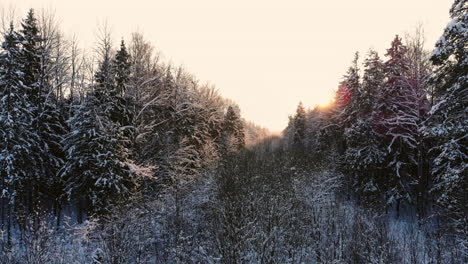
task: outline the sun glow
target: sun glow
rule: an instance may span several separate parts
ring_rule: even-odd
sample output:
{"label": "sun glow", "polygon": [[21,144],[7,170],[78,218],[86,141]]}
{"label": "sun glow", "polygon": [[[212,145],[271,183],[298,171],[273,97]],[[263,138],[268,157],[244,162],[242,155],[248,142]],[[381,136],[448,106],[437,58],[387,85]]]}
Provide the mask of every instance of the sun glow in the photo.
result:
{"label": "sun glow", "polygon": [[334,102],[335,94],[336,92],[332,90],[330,90],[323,93],[322,92],[321,96],[317,96],[315,99],[315,101],[312,105],[316,106],[320,108],[329,108]]}
{"label": "sun glow", "polygon": [[333,101],[332,99],[328,99],[327,101],[324,101],[317,104],[318,107],[323,108],[327,108],[332,105]]}

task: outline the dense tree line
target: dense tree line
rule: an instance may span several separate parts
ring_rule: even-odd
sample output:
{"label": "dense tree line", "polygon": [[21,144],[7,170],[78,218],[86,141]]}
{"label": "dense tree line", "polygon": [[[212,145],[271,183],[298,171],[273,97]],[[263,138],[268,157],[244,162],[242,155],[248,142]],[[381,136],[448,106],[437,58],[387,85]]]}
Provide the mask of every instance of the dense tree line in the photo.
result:
{"label": "dense tree line", "polygon": [[[450,11],[451,20],[431,55],[425,51],[423,37],[420,29],[413,35],[408,36],[405,42],[399,36],[395,37],[382,60],[376,51],[370,50],[364,60],[362,70],[359,65],[357,54],[339,86],[333,104],[325,108],[318,107],[306,113],[301,103],[286,130],[286,138],[291,149],[304,148],[309,162],[324,159],[331,160],[346,176],[344,180],[348,197],[355,196],[360,203],[370,208],[388,211],[395,207],[396,218],[400,216],[402,207],[415,211],[421,221],[435,214],[448,221],[455,232],[466,238],[468,230],[468,207],[467,192],[468,188],[467,165],[468,92],[467,41],[468,8],[466,1],[456,0]],[[323,152],[329,152],[325,158]]]}
{"label": "dense tree line", "polygon": [[81,223],[86,215],[107,215],[111,207],[122,203],[133,194],[142,191],[157,196],[163,186],[174,186],[179,182],[196,176],[204,169],[211,167],[223,153],[240,150],[245,146],[244,126],[251,127],[250,136],[262,130],[246,123],[241,117],[239,108],[233,103],[221,97],[213,87],[199,83],[193,76],[183,70],[162,63],[150,43],[139,33],[132,34],[129,46],[122,40],[119,47],[114,48],[108,27],[102,26],[95,55],[86,55],[78,48],[76,39],[65,41],[51,14],[42,13],[38,17],[32,8],[16,30],[14,20],[4,33],[0,55],[0,165],[2,197],[2,228],[10,242],[12,225],[19,225],[23,230],[30,216],[54,213],[59,226],[63,208],[77,207],[77,221]]}

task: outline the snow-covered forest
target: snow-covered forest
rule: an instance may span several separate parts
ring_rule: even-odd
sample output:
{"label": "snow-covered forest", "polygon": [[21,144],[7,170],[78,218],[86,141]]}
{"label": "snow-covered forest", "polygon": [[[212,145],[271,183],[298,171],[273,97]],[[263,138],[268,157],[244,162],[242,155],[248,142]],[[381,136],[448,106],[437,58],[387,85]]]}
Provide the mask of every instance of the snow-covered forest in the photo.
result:
{"label": "snow-covered forest", "polygon": [[433,50],[426,51],[422,27],[404,37],[395,36],[384,55],[371,50],[366,54],[357,54],[338,86],[334,100],[329,106],[308,109],[300,103],[281,136],[270,135],[268,130],[244,119],[236,103],[221,96],[213,85],[203,83],[183,68],[167,63],[140,31],[116,43],[107,24],[99,28],[98,41],[92,51],[81,48],[77,37],[67,38],[53,14],[31,9],[21,20],[3,15],[0,57],[0,215],[0,263],[342,263],[468,263],[468,0],[455,0],[449,12],[451,19]]}

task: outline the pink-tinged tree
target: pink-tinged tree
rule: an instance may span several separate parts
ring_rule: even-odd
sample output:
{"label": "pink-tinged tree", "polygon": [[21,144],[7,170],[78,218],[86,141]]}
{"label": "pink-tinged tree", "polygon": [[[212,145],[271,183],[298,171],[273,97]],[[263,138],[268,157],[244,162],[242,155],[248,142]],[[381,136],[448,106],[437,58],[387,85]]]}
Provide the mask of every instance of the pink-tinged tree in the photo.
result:
{"label": "pink-tinged tree", "polygon": [[339,166],[347,172],[347,177],[345,178],[346,188],[349,191],[356,185],[358,172],[354,170],[350,170],[351,166],[347,157],[348,151],[350,150],[349,146],[355,144],[355,135],[351,135],[354,131],[353,126],[359,121],[359,117],[361,110],[361,87],[358,64],[359,54],[356,52],[352,63],[344,77],[344,79],[340,86],[339,90],[337,92],[337,121],[338,128],[341,132],[340,138],[341,136],[338,152],[340,156],[340,162]]}
{"label": "pink-tinged tree", "polygon": [[350,102],[351,98],[351,93],[347,83],[343,80],[339,85],[337,90],[335,94],[334,102],[329,110],[329,124],[323,128],[324,133],[328,139],[336,145],[339,153],[343,153],[344,149],[344,141],[342,140],[342,136],[344,128],[342,122],[344,115],[342,114],[344,110]]}
{"label": "pink-tinged tree", "polygon": [[340,87],[337,93],[337,104],[340,106],[341,110],[339,114],[340,124],[341,127],[346,128],[350,127],[357,120],[360,109],[360,99],[361,87],[358,63],[359,55],[356,51],[353,61],[346,74],[343,81],[340,85]]}
{"label": "pink-tinged tree", "polygon": [[334,104],[334,107],[337,109],[342,109],[346,107],[349,103],[351,98],[351,95],[350,90],[346,82],[344,82],[344,81],[340,83],[337,91],[336,92]]}

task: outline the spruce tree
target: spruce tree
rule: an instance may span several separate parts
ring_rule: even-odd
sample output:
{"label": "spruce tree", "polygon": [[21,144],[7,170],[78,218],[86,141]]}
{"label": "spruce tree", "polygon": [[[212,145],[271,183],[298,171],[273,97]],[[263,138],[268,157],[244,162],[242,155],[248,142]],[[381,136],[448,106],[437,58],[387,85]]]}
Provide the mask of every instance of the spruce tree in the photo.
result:
{"label": "spruce tree", "polygon": [[103,47],[101,53],[101,59],[99,63],[99,67],[94,77],[96,83],[94,87],[93,94],[96,101],[101,107],[102,113],[106,115],[111,115],[112,113],[113,102],[112,101],[113,97],[117,94],[115,86],[114,74],[113,73],[114,68],[112,63],[111,52],[111,48],[110,44],[106,40],[102,45]]}
{"label": "spruce tree", "polygon": [[61,172],[66,182],[66,191],[70,198],[75,201],[84,201],[89,204],[89,212],[101,214],[107,212],[109,205],[122,199],[128,196],[130,191],[135,185],[135,179],[133,173],[127,163],[128,153],[121,142],[122,132],[116,124],[109,120],[106,116],[101,114],[96,105],[99,101],[90,94],[85,104],[75,107],[75,113],[69,121],[71,132],[64,140],[67,157],[67,161]]}
{"label": "spruce tree", "polygon": [[348,160],[346,158],[349,147],[347,146],[354,143],[352,136],[349,135],[348,130],[353,129],[352,127],[358,120],[358,115],[360,111],[360,91],[360,80],[358,63],[359,55],[356,51],[352,64],[349,68],[339,88],[344,89],[337,92],[344,92],[344,94],[338,94],[338,104],[336,109],[337,111],[334,121],[339,132],[335,137],[337,145],[338,160],[336,166],[347,172],[345,180],[347,186],[346,189],[349,193],[355,183],[356,172],[350,169],[350,164],[347,164]]}
{"label": "spruce tree", "polygon": [[391,172],[385,184],[387,199],[388,203],[396,203],[398,217],[401,201],[412,203],[417,202],[418,193],[417,188],[420,183],[422,176],[418,171],[419,167],[423,141],[420,129],[428,109],[428,102],[426,92],[421,75],[412,75],[412,64],[407,55],[407,48],[397,35],[386,55],[390,58],[384,64],[386,78],[383,87],[380,91],[376,110],[373,117],[376,122],[376,129],[386,146],[388,154],[386,164]]}
{"label": "spruce tree", "polygon": [[113,71],[115,75],[115,93],[123,98],[127,90],[127,86],[130,79],[130,57],[128,53],[123,39],[120,44],[120,48],[116,54],[113,64]]}
{"label": "spruce tree", "polygon": [[351,100],[351,92],[346,81],[342,81],[339,85],[337,90],[335,94],[334,102],[332,106],[329,111],[329,121],[328,125],[324,126],[323,130],[326,140],[334,147],[332,148],[336,150],[337,166],[341,166],[343,156],[346,149],[346,142],[344,136],[345,125],[344,125],[346,117],[344,114],[347,107]]}
{"label": "spruce tree", "polygon": [[357,118],[345,132],[345,136],[347,141],[347,146],[345,160],[347,172],[353,174],[353,184],[359,199],[367,205],[377,205],[380,198],[380,193],[379,184],[382,164],[385,158],[386,153],[373,126],[372,113],[375,109],[375,101],[377,97],[377,93],[382,87],[384,78],[383,71],[383,64],[378,55],[375,51],[370,51],[364,62],[364,69],[363,82],[359,93],[355,101],[355,117]]}
{"label": "spruce tree", "polygon": [[468,199],[467,195],[468,183],[467,170],[468,150],[468,56],[467,49],[468,37],[466,33],[468,29],[468,2],[464,0],[456,0],[450,11],[451,21],[445,29],[443,34],[436,44],[436,48],[430,58],[435,68],[429,82],[435,87],[435,104],[430,112],[424,132],[435,144],[431,150],[434,158],[432,164],[432,175],[434,179],[433,193],[437,194],[437,202],[458,232],[466,237],[468,224]]}
{"label": "spruce tree", "polygon": [[21,23],[22,28],[20,32],[22,63],[22,69],[24,73],[24,84],[30,87],[31,102],[35,105],[39,104],[41,88],[41,83],[39,83],[40,76],[43,66],[41,61],[40,46],[41,39],[39,33],[39,26],[33,9],[29,9],[27,16]]}
{"label": "spruce tree", "polygon": [[367,116],[372,115],[372,113],[375,109],[376,101],[379,90],[382,88],[385,76],[384,73],[383,63],[376,51],[370,50],[367,56],[364,61],[364,71],[362,85],[361,96],[361,100],[360,100],[362,104],[361,109],[361,116]]}
{"label": "spruce tree", "polygon": [[15,32],[12,24],[9,30],[5,35],[2,45],[3,51],[0,58],[0,138],[3,138],[0,142],[0,171],[2,183],[2,196],[10,199],[9,203],[14,209],[23,211],[23,206],[32,207],[32,194],[30,186],[36,183],[35,181],[40,175],[40,169],[43,161],[39,154],[43,151],[38,134],[32,128],[34,117],[33,107],[29,99],[30,87],[25,85],[20,44],[20,35]]}
{"label": "spruce tree", "polygon": [[77,107],[75,114],[69,121],[71,132],[64,141],[67,154],[67,162],[61,173],[66,182],[66,190],[71,199],[83,200],[89,203],[91,213],[102,214],[108,212],[108,206],[119,201],[128,196],[136,184],[136,177],[129,165],[129,150],[126,143],[128,139],[121,124],[118,110],[121,97],[116,91],[116,87],[112,62],[110,56],[110,44],[105,40],[99,69],[95,76],[96,84],[92,93],[88,95],[84,104]]}
{"label": "spruce tree", "polygon": [[345,76],[343,81],[346,86],[347,90],[346,90],[348,98],[346,104],[343,104],[343,108],[339,114],[339,118],[340,126],[345,129],[351,126],[357,120],[361,105],[360,99],[361,95],[361,88],[358,63],[359,55],[356,51],[352,64],[349,68]]}
{"label": "spruce tree", "polygon": [[40,140],[41,148],[41,152],[37,153],[41,158],[41,165],[37,168],[41,170],[40,177],[30,184],[35,196],[41,195],[39,197],[34,197],[34,200],[47,199],[57,199],[61,194],[61,183],[57,173],[63,164],[64,154],[62,150],[61,141],[66,131],[64,118],[63,119],[56,93],[52,90],[51,77],[47,69],[51,63],[52,54],[49,54],[45,47],[45,43],[50,40],[41,38],[39,30],[39,26],[33,9],[30,9],[25,20],[22,23],[22,28],[20,32],[21,46],[21,55],[24,74],[24,84],[29,87],[30,94],[29,99],[33,116],[33,128],[37,133]]}
{"label": "spruce tree", "polygon": [[305,149],[306,135],[306,111],[301,101],[296,109],[296,113],[293,119],[293,139],[292,137],[293,143],[293,150],[298,152],[300,156],[301,155],[304,154]]}
{"label": "spruce tree", "polygon": [[229,106],[224,117],[223,128],[222,147],[223,145],[224,152],[228,153],[233,152],[239,151],[241,149],[245,146],[245,138],[244,129],[242,121],[237,113],[232,106]]}
{"label": "spruce tree", "polygon": [[112,71],[114,82],[114,86],[110,94],[112,98],[113,104],[111,112],[111,119],[120,125],[123,131],[123,135],[125,138],[124,143],[125,147],[130,149],[133,148],[132,143],[134,143],[135,127],[134,119],[135,113],[135,102],[133,96],[127,96],[127,88],[130,78],[130,57],[126,49],[124,41],[122,39],[120,48],[116,53],[112,65]]}

